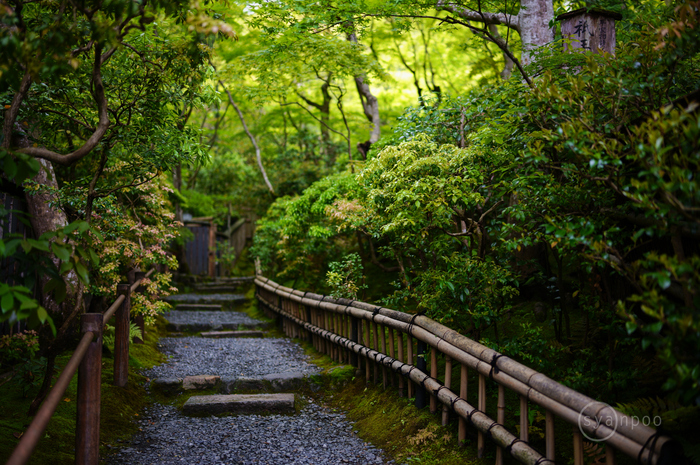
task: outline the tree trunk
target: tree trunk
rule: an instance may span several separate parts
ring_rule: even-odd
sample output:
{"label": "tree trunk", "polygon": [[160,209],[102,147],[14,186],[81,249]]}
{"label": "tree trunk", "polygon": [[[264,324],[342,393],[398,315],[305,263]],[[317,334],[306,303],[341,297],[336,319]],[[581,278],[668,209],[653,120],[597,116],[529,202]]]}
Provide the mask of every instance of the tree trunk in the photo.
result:
{"label": "tree trunk", "polygon": [[[376,143],[379,139],[381,134],[378,101],[376,97],[372,94],[369,86],[365,81],[365,75],[357,75],[354,79],[362,105],[364,113],[368,120],[372,125],[372,129],[368,140],[362,143],[358,143],[357,147],[364,160],[372,144]],[[358,43],[356,35],[354,32],[347,35],[347,40],[354,43]]]}
{"label": "tree trunk", "polygon": [[[40,390],[31,404],[29,414],[35,414],[50,388],[54,369],[55,358],[65,347],[72,334],[72,329],[77,318],[84,310],[83,294],[84,286],[75,273],[72,269],[64,278],[66,285],[66,297],[60,305],[56,302],[53,296],[42,293],[42,305],[50,315],[58,329],[55,338],[47,324],[39,330],[40,351],[47,359],[44,377]],[[57,206],[51,207],[52,202],[55,206],[58,200],[54,194],[48,193],[25,196],[34,236],[38,237],[47,232],[62,228],[68,224],[68,219],[65,213]],[[32,181],[43,186],[49,187],[49,193],[57,190],[58,186],[52,163],[44,159],[37,159],[42,167]],[[26,135],[20,137],[13,139],[13,146],[21,148],[31,145]],[[49,280],[47,276],[38,276],[38,284],[42,290]],[[60,266],[60,261],[54,257],[53,261],[56,266]]]}
{"label": "tree trunk", "polygon": [[536,49],[554,40],[554,29],[549,27],[549,22],[554,19],[554,13],[552,0],[521,0],[521,7],[518,16],[518,21],[520,28],[520,34],[522,45],[521,61],[523,65],[529,65],[533,60],[532,52]]}

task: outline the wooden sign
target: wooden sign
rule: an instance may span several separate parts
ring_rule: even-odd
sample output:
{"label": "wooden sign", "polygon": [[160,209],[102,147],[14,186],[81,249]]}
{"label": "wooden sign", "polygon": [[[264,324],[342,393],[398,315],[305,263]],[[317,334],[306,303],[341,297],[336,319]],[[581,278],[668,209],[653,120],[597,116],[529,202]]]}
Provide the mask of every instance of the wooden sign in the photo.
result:
{"label": "wooden sign", "polygon": [[615,21],[622,19],[622,15],[606,10],[584,8],[559,15],[556,19],[561,22],[562,37],[570,39],[570,43],[565,43],[565,50],[573,49],[573,51],[590,51],[596,53],[607,53],[614,54],[616,41]]}

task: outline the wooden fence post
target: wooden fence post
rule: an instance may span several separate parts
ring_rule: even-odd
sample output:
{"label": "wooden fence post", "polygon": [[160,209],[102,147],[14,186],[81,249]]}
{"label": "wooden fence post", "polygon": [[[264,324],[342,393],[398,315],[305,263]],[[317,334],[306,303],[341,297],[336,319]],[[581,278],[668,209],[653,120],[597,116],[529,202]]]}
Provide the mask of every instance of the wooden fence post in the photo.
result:
{"label": "wooden fence post", "polygon": [[[358,325],[358,319],[352,316],[349,316],[351,324],[350,336],[350,340],[355,343],[358,343],[358,336],[359,332]],[[351,350],[350,355],[350,364],[358,369],[360,368],[359,359],[357,353]]]}
{"label": "wooden fence post", "polygon": [[102,314],[88,313],[81,316],[81,327],[82,335],[90,331],[95,335],[79,367],[78,377],[75,461],[76,465],[97,465],[99,461],[100,404],[102,349],[102,338],[103,318]]}
{"label": "wooden fence post", "polygon": [[[310,306],[304,306],[302,307],[305,311],[306,322],[313,324],[312,315]],[[309,344],[314,345],[314,341],[313,334],[311,331],[307,331],[307,340]]]}
{"label": "wooden fence post", "polygon": [[130,299],[131,293],[129,284],[119,284],[117,287],[117,294],[126,296],[123,303],[117,310],[115,314],[115,331],[114,354],[114,386],[125,387],[128,381],[129,336],[130,328],[130,307],[131,309]]}
{"label": "wooden fence post", "polygon": [[[437,350],[435,347],[431,347],[430,377],[437,379],[438,372],[437,365]],[[429,410],[431,414],[435,414],[437,411],[437,404],[438,400],[436,396],[430,395],[429,403],[431,408]]]}
{"label": "wooden fence post", "polygon": [[[466,364],[460,363],[460,392],[459,396],[466,401],[468,393],[468,370]],[[466,420],[459,415],[458,422],[458,442],[460,446],[466,445]]]}
{"label": "wooden fence post", "polygon": [[[427,348],[427,344],[423,341],[419,339],[417,342],[417,358],[416,365],[419,370],[425,373],[427,368],[427,364],[425,358]],[[415,405],[417,409],[423,409],[426,405],[426,388],[421,384],[416,386]]]}

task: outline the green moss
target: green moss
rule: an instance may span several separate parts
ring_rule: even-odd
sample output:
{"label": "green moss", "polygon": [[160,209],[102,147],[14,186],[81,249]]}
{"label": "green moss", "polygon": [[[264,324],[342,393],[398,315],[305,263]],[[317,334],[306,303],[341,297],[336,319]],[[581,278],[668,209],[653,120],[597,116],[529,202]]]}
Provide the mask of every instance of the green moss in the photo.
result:
{"label": "green moss", "polygon": [[[158,351],[156,345],[163,326],[161,321],[154,327],[147,327],[145,344],[134,344],[130,345],[129,376],[127,387],[121,388],[113,385],[113,358],[102,357],[101,414],[100,441],[102,457],[109,452],[105,445],[113,445],[119,440],[126,440],[138,430],[137,419],[143,409],[151,400],[145,388],[148,379],[136,372],[162,362],[163,357]],[[45,464],[66,465],[74,463],[77,376],[74,376],[30,459],[29,464]],[[4,463],[9,457],[19,441],[15,436],[24,432],[32,421],[32,417],[26,415],[30,404],[37,391],[32,389],[24,398],[21,385],[10,381],[0,388],[0,403],[2,410],[0,417],[0,462]],[[58,356],[56,361],[57,373],[61,371],[72,355],[72,350]]]}

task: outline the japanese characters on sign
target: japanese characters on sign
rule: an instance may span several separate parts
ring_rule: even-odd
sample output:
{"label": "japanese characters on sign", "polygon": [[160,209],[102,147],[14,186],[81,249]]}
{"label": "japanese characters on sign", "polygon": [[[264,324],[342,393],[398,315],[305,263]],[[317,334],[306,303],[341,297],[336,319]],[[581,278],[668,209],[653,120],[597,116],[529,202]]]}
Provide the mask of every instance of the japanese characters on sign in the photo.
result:
{"label": "japanese characters on sign", "polygon": [[557,16],[557,20],[561,21],[562,36],[568,40],[565,44],[565,50],[579,51],[583,52],[588,51],[596,53],[615,53],[615,21],[621,19],[621,15],[604,10],[584,8]]}

